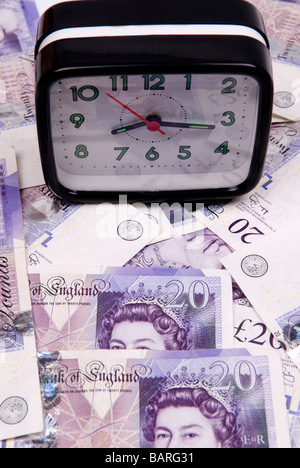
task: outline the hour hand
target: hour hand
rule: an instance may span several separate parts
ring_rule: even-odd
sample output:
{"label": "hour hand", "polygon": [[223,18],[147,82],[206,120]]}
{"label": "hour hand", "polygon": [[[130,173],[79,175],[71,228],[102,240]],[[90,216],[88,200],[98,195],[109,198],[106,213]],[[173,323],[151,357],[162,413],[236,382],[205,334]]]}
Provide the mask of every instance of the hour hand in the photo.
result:
{"label": "hour hand", "polygon": [[147,126],[147,123],[144,121],[139,121],[129,124],[123,125],[112,130],[111,133],[114,135],[127,132],[138,128]]}

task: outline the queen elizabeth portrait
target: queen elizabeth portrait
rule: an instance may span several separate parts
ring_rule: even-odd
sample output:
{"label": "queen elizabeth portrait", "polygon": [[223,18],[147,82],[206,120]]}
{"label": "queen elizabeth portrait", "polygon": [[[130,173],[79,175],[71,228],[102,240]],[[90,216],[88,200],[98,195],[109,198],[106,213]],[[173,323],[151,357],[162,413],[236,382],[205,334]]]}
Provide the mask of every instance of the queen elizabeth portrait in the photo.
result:
{"label": "queen elizabeth portrait", "polygon": [[214,397],[210,395],[207,389],[203,388],[176,387],[163,391],[158,390],[149,401],[147,408],[146,406],[144,423],[142,427],[142,435],[146,445],[155,448],[242,448],[242,442],[243,428],[238,424],[236,416],[225,407],[223,403],[219,401]]}

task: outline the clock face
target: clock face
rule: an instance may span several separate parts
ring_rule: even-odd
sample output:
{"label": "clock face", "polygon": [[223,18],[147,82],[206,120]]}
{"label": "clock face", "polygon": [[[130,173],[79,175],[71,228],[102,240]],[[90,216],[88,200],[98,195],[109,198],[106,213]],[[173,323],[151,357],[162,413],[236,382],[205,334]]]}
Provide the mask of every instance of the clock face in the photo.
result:
{"label": "clock face", "polygon": [[71,77],[56,81],[50,88],[50,107],[53,148],[58,178],[61,184],[71,190],[94,191],[141,191],[190,190],[236,187],[248,178],[256,135],[259,95],[259,84],[253,76],[221,74],[157,74],[93,76]]}

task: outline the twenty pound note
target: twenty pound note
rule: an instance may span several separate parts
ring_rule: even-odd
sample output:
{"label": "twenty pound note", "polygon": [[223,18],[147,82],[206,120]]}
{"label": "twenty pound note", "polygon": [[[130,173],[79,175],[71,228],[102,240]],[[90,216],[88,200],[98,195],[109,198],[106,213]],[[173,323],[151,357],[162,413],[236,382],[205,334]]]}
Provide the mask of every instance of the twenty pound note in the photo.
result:
{"label": "twenty pound note", "polygon": [[40,374],[45,413],[46,431],[32,438],[10,441],[10,445],[20,448],[31,447],[72,448],[153,448],[158,449],[187,448],[290,448],[290,442],[282,381],[278,371],[281,365],[277,357],[264,355],[252,356],[244,350],[210,350],[172,353],[139,351],[103,351],[66,352],[40,355]]}
{"label": "twenty pound note", "polygon": [[36,432],[43,428],[43,420],[35,341],[25,257],[25,247],[23,235],[21,207],[15,156],[13,148],[0,151],[0,285],[0,424],[0,440]]}
{"label": "twenty pound note", "polygon": [[300,369],[300,286],[299,265],[300,257],[299,234],[300,221],[288,224],[269,237],[261,240],[253,246],[245,246],[234,253],[222,259],[222,262],[237,282],[257,312],[261,317],[275,337]]}
{"label": "twenty pound note", "polygon": [[61,267],[54,267],[39,271],[29,269],[30,289],[38,351],[98,349],[142,349],[175,350],[233,347],[232,331],[233,323],[232,300],[232,285],[230,276],[226,271],[216,270],[187,270],[122,268],[108,269],[106,273],[98,274],[78,269],[71,272]]}

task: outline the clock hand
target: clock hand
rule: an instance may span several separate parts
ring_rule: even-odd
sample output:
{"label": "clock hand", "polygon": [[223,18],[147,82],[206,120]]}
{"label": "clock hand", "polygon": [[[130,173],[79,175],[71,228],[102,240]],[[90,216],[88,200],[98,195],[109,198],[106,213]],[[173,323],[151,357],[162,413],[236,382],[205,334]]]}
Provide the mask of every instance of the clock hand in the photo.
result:
{"label": "clock hand", "polygon": [[206,124],[186,123],[174,122],[167,122],[161,121],[160,124],[163,127],[170,127],[185,128],[194,129],[207,130],[211,130],[215,129],[215,126],[214,125]]}
{"label": "clock hand", "polygon": [[117,99],[113,96],[108,93],[107,94],[108,98],[109,97],[119,104],[127,110],[133,114],[141,120],[146,124],[148,130],[153,131],[158,131],[162,134],[165,135],[165,131],[164,133],[160,128],[160,123],[156,121],[149,121],[141,116],[132,109]]}
{"label": "clock hand", "polygon": [[146,122],[142,121],[138,121],[133,123],[123,125],[117,128],[112,130],[111,132],[113,135],[122,133],[139,128],[144,127],[147,125]]}
{"label": "clock hand", "polygon": [[207,124],[203,124],[175,122],[167,122],[161,121],[161,118],[156,114],[150,114],[147,118],[130,124],[126,124],[119,127],[115,129],[110,133],[115,134],[123,133],[129,131],[149,125],[149,122],[152,122],[152,126],[154,127],[156,121],[156,125],[159,126],[181,128],[197,129],[204,130],[211,130],[216,129],[214,125]]}

